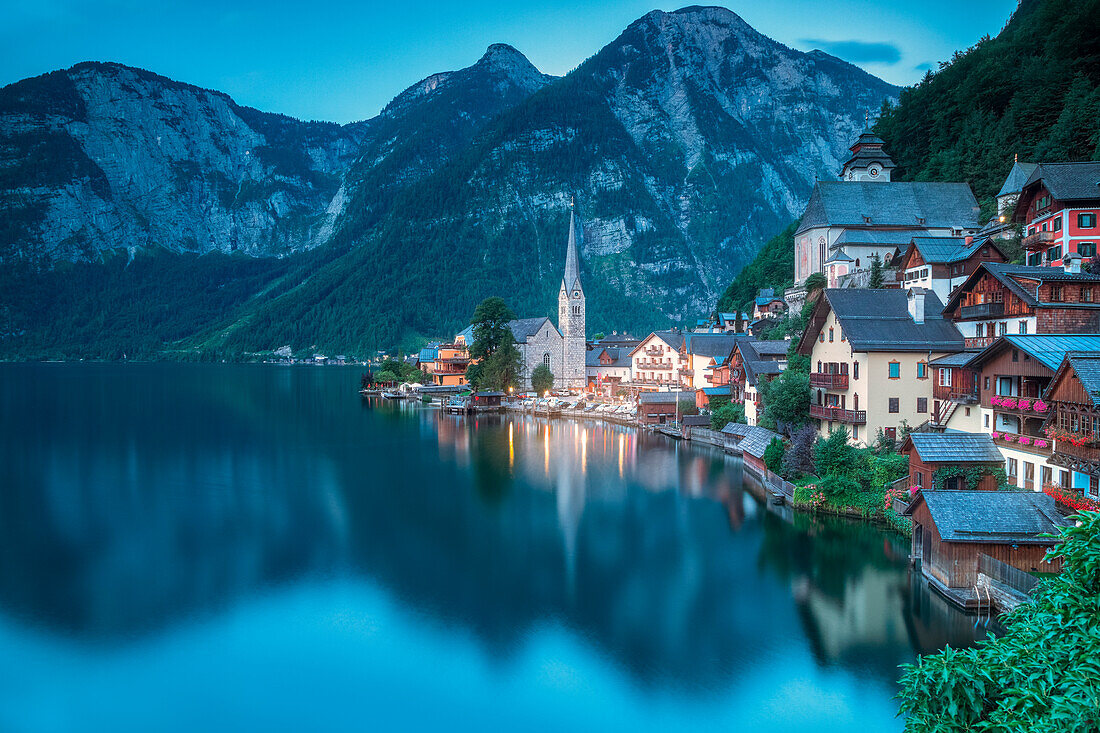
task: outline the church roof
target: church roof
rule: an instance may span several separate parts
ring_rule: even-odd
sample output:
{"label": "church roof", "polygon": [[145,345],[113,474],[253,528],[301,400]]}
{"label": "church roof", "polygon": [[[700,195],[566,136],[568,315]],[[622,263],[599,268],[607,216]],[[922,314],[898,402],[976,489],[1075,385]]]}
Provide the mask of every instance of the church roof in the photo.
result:
{"label": "church roof", "polygon": [[1022,163],[1017,161],[1013,165],[1002,187],[997,195],[998,198],[1004,196],[1019,193],[1037,167],[1037,164],[1031,163]]}
{"label": "church roof", "polygon": [[571,210],[567,248],[566,263],[563,279],[563,287],[570,291],[581,289],[579,277],[579,260],[576,242],[576,236],[575,213]]}
{"label": "church roof", "polygon": [[912,229],[934,227],[947,227],[978,228],[979,207],[971,189],[967,183],[912,182],[823,181],[816,184],[804,212],[797,234],[816,227],[906,227]]}
{"label": "church roof", "polygon": [[[535,335],[541,330],[544,323],[550,323],[550,319],[546,317],[540,317],[536,318],[519,319],[508,322],[508,325],[512,332],[517,343],[525,343],[529,337]],[[549,327],[554,328],[552,322]]]}

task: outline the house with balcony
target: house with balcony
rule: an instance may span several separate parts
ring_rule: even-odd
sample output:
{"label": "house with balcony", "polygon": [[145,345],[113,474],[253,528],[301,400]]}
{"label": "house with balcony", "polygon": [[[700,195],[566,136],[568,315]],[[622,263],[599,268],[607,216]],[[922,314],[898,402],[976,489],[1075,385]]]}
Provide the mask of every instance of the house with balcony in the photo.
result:
{"label": "house with balcony", "polygon": [[886,263],[915,236],[940,237],[961,237],[979,231],[979,206],[967,183],[921,182],[892,182],[889,171],[895,167],[883,148],[883,140],[865,132],[852,147],[853,156],[845,163],[839,180],[816,183],[804,210],[795,237],[795,285],[799,286],[813,273],[826,273],[826,266],[835,250],[842,249],[849,260],[832,274],[837,277],[869,269],[874,254]]}
{"label": "house with balcony", "polygon": [[1049,461],[1070,473],[1067,479],[1055,485],[1043,485],[1043,490],[1053,495],[1062,504],[1072,508],[1100,508],[1100,351],[1067,353],[1054,375],[1042,398],[1049,406],[1049,414],[1044,426],[1044,433],[1053,443],[1053,453]]}
{"label": "house with balcony", "polygon": [[1023,244],[1028,265],[1062,267],[1064,256],[1073,253],[1087,260],[1095,257],[1100,239],[1100,161],[1083,162],[1041,163],[1034,168],[1018,196],[1013,214],[1013,221],[1024,228]]}
{"label": "house with balcony", "polygon": [[[1052,408],[1043,398],[1055,373],[1068,353],[1082,351],[1100,351],[1100,334],[1046,334],[1042,335],[1009,335],[1000,338],[989,347],[972,356],[965,369],[974,374],[974,392],[978,426],[965,425],[966,429],[989,434],[1002,454],[1010,483],[1025,489],[1037,491],[1049,484],[1070,485],[1071,477],[1067,470],[1052,460],[1053,441],[1045,435],[1044,429]],[[964,428],[960,421],[950,420],[947,424],[952,427]],[[936,371],[937,389],[940,380]]]}
{"label": "house with balcony", "polygon": [[715,386],[722,378],[716,372],[734,349],[738,342],[751,339],[747,334],[710,333],[685,333],[679,348],[680,375],[682,384],[686,387],[698,390]]}
{"label": "house with balcony", "polygon": [[728,358],[731,400],[744,404],[747,424],[752,425],[757,424],[762,407],[760,392],[760,385],[773,379],[787,367],[787,352],[790,345],[788,341],[764,341],[752,339],[740,340]]}
{"label": "house with balcony", "polygon": [[[976,434],[950,430],[942,432],[912,432],[906,438],[898,452],[909,458],[909,487],[911,494],[921,490],[964,490],[968,489],[994,491],[1000,489],[994,470],[1002,466],[1002,457],[992,439],[987,434]],[[941,469],[951,469],[955,467],[985,469],[989,472],[980,478],[975,486],[969,488],[960,475],[942,475]]]}
{"label": "house with balcony", "polygon": [[597,344],[586,351],[586,374],[587,390],[609,397],[614,396],[631,378],[631,348],[616,346],[604,346]]}
{"label": "house with balcony", "polygon": [[471,362],[467,348],[464,343],[448,343],[446,344],[435,344],[421,350],[419,356],[419,365],[422,371],[426,372],[435,386],[461,386],[467,383],[466,372]]}
{"label": "house with balcony", "polygon": [[933,428],[944,428],[975,433],[982,432],[979,406],[979,374],[969,364],[981,352],[970,350],[946,355],[930,361],[928,367],[932,382],[932,406],[929,422]]}
{"label": "house with balcony", "polygon": [[1069,271],[1065,268],[1022,266],[1003,263],[984,262],[951,295],[944,308],[944,315],[953,320],[965,339],[968,350],[989,347],[999,336],[1057,333],[1100,333],[1100,276],[1087,273]]}
{"label": "house with balcony", "polygon": [[963,338],[952,322],[941,315],[942,305],[934,293],[925,289],[893,290],[825,289],[814,307],[806,329],[797,347],[799,353],[810,358],[811,402],[809,415],[817,421],[822,436],[840,425],[848,429],[853,443],[872,444],[879,429],[888,437],[895,437],[902,422],[914,427],[929,420],[932,395],[930,362],[944,355],[963,351]]}
{"label": "house with balcony", "polygon": [[767,318],[776,318],[781,316],[787,312],[787,304],[781,296],[776,295],[775,290],[771,288],[760,289],[754,300],[753,307],[752,320]]}
{"label": "house with balcony", "polygon": [[677,330],[653,331],[630,351],[631,367],[631,379],[628,386],[635,392],[679,389],[682,383],[680,369],[687,366],[686,358],[681,359],[681,349],[684,343],[684,332]]}
{"label": "house with balcony", "polygon": [[984,262],[1006,262],[1007,258],[991,238],[961,237],[913,237],[898,259],[897,268],[901,276],[904,288],[920,287],[932,290],[942,302],[946,302],[954,289],[960,285]]}

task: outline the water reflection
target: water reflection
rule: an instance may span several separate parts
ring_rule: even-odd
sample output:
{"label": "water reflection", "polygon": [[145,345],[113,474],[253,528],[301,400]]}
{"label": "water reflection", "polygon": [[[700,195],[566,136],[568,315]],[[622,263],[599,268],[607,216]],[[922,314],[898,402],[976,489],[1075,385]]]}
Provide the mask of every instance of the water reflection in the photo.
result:
{"label": "water reflection", "polygon": [[[416,405],[349,398],[358,376],[354,370],[266,367],[33,365],[0,367],[0,410],[7,430],[0,448],[0,606],[5,614],[49,631],[97,641],[135,633],[164,634],[194,618],[224,616],[279,588],[309,589],[325,578],[355,585],[353,616],[373,617],[382,597],[411,633],[408,659],[420,659],[442,631],[475,640],[480,665],[511,670],[549,627],[566,635],[543,661],[555,664],[581,647],[615,678],[585,679],[587,686],[624,685],[651,703],[720,705],[751,688],[811,690],[817,700],[847,699],[858,689],[861,705],[813,714],[835,721],[874,720],[870,728],[892,727],[896,665],[948,642],[963,646],[984,631],[911,582],[904,563],[908,544],[875,528],[784,513],[756,500],[746,487],[737,458],[597,421],[552,421],[507,415],[466,419]],[[810,712],[807,701],[769,713],[753,708],[766,721]],[[325,656],[296,661],[324,666]]]}

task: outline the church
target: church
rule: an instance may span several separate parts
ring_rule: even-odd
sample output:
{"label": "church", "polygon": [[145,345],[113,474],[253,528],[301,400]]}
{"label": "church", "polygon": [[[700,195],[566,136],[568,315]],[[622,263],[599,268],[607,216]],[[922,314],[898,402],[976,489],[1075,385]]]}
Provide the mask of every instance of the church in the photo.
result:
{"label": "church", "polygon": [[885,262],[907,247],[914,237],[962,237],[978,231],[979,206],[967,183],[925,182],[898,182],[890,180],[894,164],[884,148],[884,140],[866,131],[850,148],[851,156],[844,164],[839,180],[816,182],[795,234],[795,286],[801,285],[812,273],[850,272],[869,269],[874,256]]}
{"label": "church", "polygon": [[[586,384],[585,372],[586,344],[586,298],[580,278],[576,233],[575,212],[571,211],[564,273],[558,293],[558,326],[554,325],[549,317],[524,318],[511,321],[509,325],[520,354],[520,391],[531,391],[531,375],[538,364],[546,364],[552,372],[556,389],[583,389]],[[471,328],[460,334],[458,338],[472,339]]]}

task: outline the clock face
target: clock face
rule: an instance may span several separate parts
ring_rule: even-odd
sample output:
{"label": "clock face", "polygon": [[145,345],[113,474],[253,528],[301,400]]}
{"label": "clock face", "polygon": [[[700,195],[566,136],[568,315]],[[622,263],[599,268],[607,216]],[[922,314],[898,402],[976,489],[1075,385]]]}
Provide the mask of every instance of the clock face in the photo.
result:
{"label": "clock face", "polygon": [[875,176],[879,175],[880,169],[876,166],[872,166],[869,170],[869,172],[872,177],[877,177]]}

